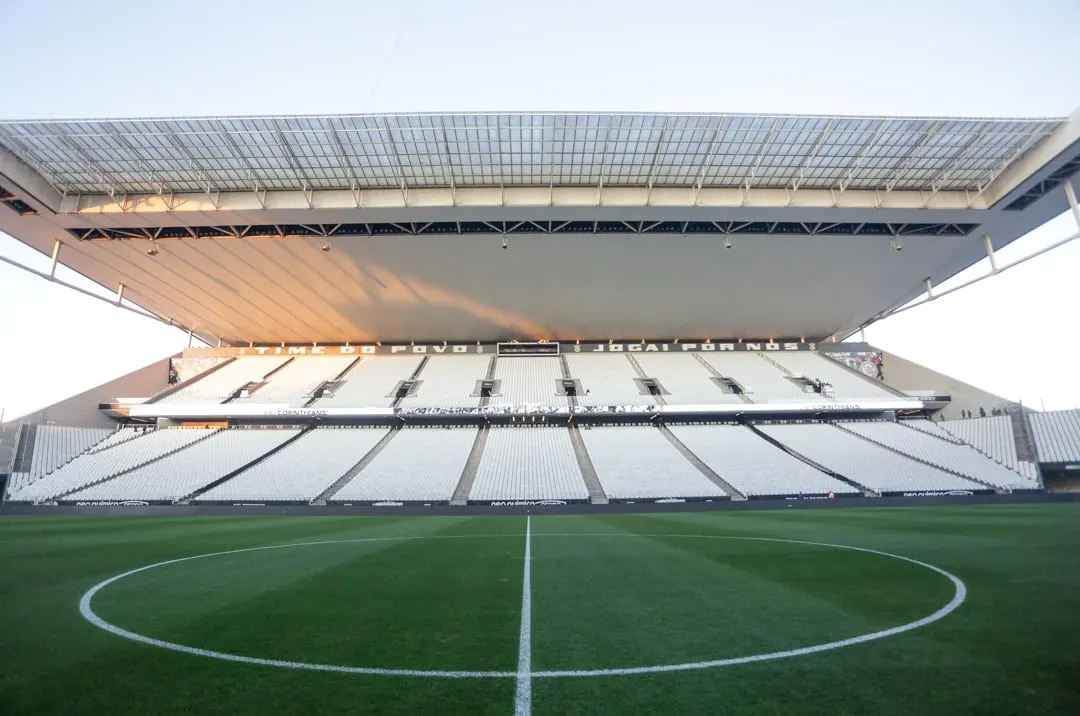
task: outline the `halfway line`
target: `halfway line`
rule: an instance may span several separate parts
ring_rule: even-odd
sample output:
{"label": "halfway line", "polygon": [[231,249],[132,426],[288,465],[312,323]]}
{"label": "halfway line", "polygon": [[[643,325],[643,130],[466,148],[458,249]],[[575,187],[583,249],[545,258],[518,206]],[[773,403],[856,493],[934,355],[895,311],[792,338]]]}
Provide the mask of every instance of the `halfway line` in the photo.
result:
{"label": "halfway line", "polygon": [[515,703],[515,716],[529,716],[531,712],[531,682],[532,678],[531,655],[531,516],[527,516],[527,522],[524,565],[520,635],[519,640],[519,658],[517,672],[517,685]]}

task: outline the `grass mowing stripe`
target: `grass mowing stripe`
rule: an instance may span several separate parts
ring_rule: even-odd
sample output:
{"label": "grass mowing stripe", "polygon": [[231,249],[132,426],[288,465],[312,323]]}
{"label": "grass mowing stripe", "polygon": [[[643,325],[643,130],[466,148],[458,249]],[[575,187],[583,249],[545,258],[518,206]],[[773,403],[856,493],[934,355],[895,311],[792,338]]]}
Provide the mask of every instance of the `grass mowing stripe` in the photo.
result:
{"label": "grass mowing stripe", "polygon": [[527,516],[523,577],[521,617],[518,660],[518,670],[515,703],[515,716],[529,716],[531,712],[531,569],[531,516]]}

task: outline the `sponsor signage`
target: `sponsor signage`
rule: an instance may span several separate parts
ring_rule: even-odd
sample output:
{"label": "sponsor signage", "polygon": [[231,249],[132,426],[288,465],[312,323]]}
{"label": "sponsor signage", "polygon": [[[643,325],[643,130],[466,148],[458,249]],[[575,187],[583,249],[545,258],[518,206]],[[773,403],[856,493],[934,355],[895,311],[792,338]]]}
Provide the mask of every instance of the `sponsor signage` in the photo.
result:
{"label": "sponsor signage", "polygon": [[657,413],[699,413],[722,414],[758,413],[806,413],[810,414],[822,412],[879,412],[897,410],[916,410],[922,407],[921,401],[906,399],[895,400],[830,402],[785,402],[712,405],[667,405],[658,408]]}
{"label": "sponsor signage", "polygon": [[[228,404],[196,405],[163,403],[129,406],[127,414],[133,417],[183,419],[295,418],[300,419],[393,417],[398,415],[407,416],[412,414],[401,409],[389,408],[338,407],[332,408],[293,408],[279,404]],[[786,402],[734,404],[644,406],[603,406],[578,408],[578,414],[603,414],[605,408],[614,413],[637,412],[651,414],[699,414],[722,415],[792,413],[796,414],[878,412],[901,410],[917,410],[922,406],[918,400],[899,399],[895,400],[830,402]],[[570,407],[533,406],[530,410],[521,409],[520,414],[571,415]],[[448,415],[462,416],[462,411],[480,411],[476,406],[446,406],[445,410],[424,412],[427,416]]]}
{"label": "sponsor signage", "polygon": [[[544,342],[452,344],[448,342],[387,345],[373,344],[349,345],[288,345],[209,348],[194,348],[184,351],[185,358],[237,357],[244,356],[332,356],[419,355],[490,354],[522,352],[569,353],[608,353],[779,352],[808,351],[839,352],[851,347],[846,344],[821,344],[797,341],[710,341],[634,341]],[[520,346],[521,350],[515,351],[515,346]]]}
{"label": "sponsor signage", "polygon": [[532,501],[526,500],[519,500],[517,501],[495,501],[488,503],[492,506],[549,506],[564,505],[569,504],[564,500],[536,500]]}
{"label": "sponsor signage", "polygon": [[74,506],[149,506],[150,503],[146,501],[135,500],[115,501],[89,501],[77,501]]}
{"label": "sponsor signage", "polygon": [[952,491],[934,491],[908,492],[902,493],[902,497],[942,496],[970,496],[975,494],[973,491],[954,490]]}

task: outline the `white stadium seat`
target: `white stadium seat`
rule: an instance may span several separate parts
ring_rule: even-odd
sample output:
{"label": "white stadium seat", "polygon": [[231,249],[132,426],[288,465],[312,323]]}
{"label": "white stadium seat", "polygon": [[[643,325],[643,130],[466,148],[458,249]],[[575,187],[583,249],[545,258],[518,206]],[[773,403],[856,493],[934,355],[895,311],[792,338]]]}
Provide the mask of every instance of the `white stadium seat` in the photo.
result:
{"label": "white stadium seat", "polygon": [[183,385],[179,390],[155,401],[160,404],[220,404],[247,383],[262,381],[266,375],[283,365],[290,358],[287,356],[243,356],[214,370],[196,376]]}
{"label": "white stadium seat", "polygon": [[404,409],[446,407],[474,407],[479,405],[480,401],[479,393],[475,391],[477,382],[485,378],[492,358],[487,355],[464,355],[460,356],[431,356],[418,376],[419,384],[414,394],[401,399],[400,406]]}
{"label": "white stadium seat", "polygon": [[258,458],[298,433],[299,429],[228,429],[152,463],[74,493],[66,498],[71,501],[113,501],[136,500],[173,502],[182,498]]}
{"label": "white stadium seat", "polygon": [[649,426],[581,428],[580,432],[597,475],[607,497],[614,499],[639,499],[672,497],[687,498],[725,497],[726,493],[687,461],[657,428]]}
{"label": "white stadium seat", "polygon": [[572,377],[580,381],[580,390],[577,399],[579,405],[592,406],[605,406],[626,405],[643,406],[659,404],[656,398],[643,392],[634,381],[639,377],[626,355],[614,354],[586,355],[567,353],[565,357]]}
{"label": "white stadium seat", "polygon": [[47,501],[87,485],[133,469],[176,451],[215,433],[217,429],[189,428],[173,428],[153,431],[135,439],[130,439],[109,448],[85,454],[38,481],[22,489],[11,498],[17,501]]}
{"label": "white stadium seat", "polygon": [[944,491],[969,491],[986,490],[985,486],[919,462],[828,424],[814,423],[808,424],[786,423],[759,426],[762,431],[786,446],[832,471],[880,493]]}
{"label": "white stadium seat", "polygon": [[335,390],[333,395],[316,400],[312,407],[324,408],[329,407],[390,407],[395,401],[394,390],[399,383],[410,378],[423,358],[418,356],[391,357],[383,356],[364,357],[342,377],[343,384]]}
{"label": "white stadium seat", "polygon": [[794,374],[800,374],[808,378],[822,381],[832,386],[832,391],[827,394],[838,400],[894,400],[900,397],[884,388],[873,379],[849,369],[831,358],[815,352],[803,351],[777,351],[768,353],[768,357],[775,361]]}
{"label": "white stadium seat", "polygon": [[292,407],[299,407],[310,399],[312,391],[324,382],[334,378],[347,368],[357,359],[353,356],[321,356],[319,357],[295,358],[275,372],[269,378],[267,383],[248,396],[234,398],[231,403],[278,404],[287,404]]}
{"label": "white stadium seat", "polygon": [[332,502],[367,502],[390,501],[419,502],[448,502],[461,477],[477,435],[477,429],[473,427],[434,428],[410,428],[399,430],[373,460],[332,498]]}
{"label": "white stadium seat", "polygon": [[805,494],[859,494],[859,489],[828,475],[783,451],[752,432],[749,428],[737,425],[673,425],[668,429],[696,456],[731,485],[748,497],[773,496],[793,496],[801,492]]}
{"label": "white stadium seat", "polygon": [[588,500],[589,494],[579,469],[567,429],[560,427],[500,427],[490,429],[479,468],[468,499],[474,501]]}
{"label": "white stadium seat", "polygon": [[733,379],[743,387],[747,398],[756,403],[783,402],[822,402],[823,396],[812,392],[808,392],[791,380],[778,368],[755,353],[745,352],[729,352],[727,353],[701,353],[702,357],[722,376]]}
{"label": "white stadium seat", "polygon": [[319,495],[361,460],[389,431],[384,428],[321,428],[311,431],[283,449],[236,476],[198,496],[193,502],[277,501],[282,502],[309,502]]}
{"label": "white stadium seat", "polygon": [[847,429],[894,450],[951,471],[1006,489],[1033,487],[1031,483],[1016,472],[991,460],[970,446],[942,440],[921,430],[910,428],[901,423],[870,421],[837,423]]}
{"label": "white stadium seat", "polygon": [[657,379],[668,394],[664,396],[664,403],[671,405],[696,405],[738,403],[743,402],[738,395],[724,392],[721,387],[711,380],[713,376],[703,364],[690,354],[637,353],[634,357],[648,377]]}
{"label": "white stadium seat", "polygon": [[487,405],[492,406],[521,408],[558,406],[566,408],[568,404],[566,396],[557,394],[558,383],[563,378],[562,365],[559,357],[517,357],[501,358],[497,360],[495,370],[495,379],[500,381],[500,392],[489,399]]}
{"label": "white stadium seat", "polygon": [[1080,463],[1080,409],[1030,414],[1030,422],[1040,462],[1053,463]]}

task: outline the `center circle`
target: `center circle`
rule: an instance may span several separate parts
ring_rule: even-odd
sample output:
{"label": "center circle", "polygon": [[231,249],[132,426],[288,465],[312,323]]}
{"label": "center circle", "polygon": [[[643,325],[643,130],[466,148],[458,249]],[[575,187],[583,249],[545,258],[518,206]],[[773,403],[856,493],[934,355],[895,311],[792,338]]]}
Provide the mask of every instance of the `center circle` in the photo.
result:
{"label": "center circle", "polygon": [[[967,590],[962,580],[939,567],[907,557],[873,549],[836,544],[776,538],[691,534],[584,533],[580,534],[533,534],[530,540],[607,538],[616,539],[651,538],[681,540],[724,540],[805,546],[873,555],[906,563],[940,575],[952,584],[954,592],[951,600],[929,615],[892,627],[864,633],[842,639],[789,649],[718,659],[611,668],[534,670],[529,673],[530,678],[572,678],[629,675],[706,669],[809,655],[894,636],[938,621],[959,607],[966,598]],[[218,557],[276,550],[288,550],[319,546],[371,543],[402,543],[452,539],[483,539],[524,540],[525,535],[444,535],[413,537],[379,537],[290,543],[208,553],[158,562],[115,575],[91,587],[79,601],[80,614],[92,624],[117,636],[159,648],[220,660],[289,669],[387,676],[442,678],[519,678],[517,671],[481,669],[477,670],[413,669],[370,667],[255,657],[226,651],[203,648],[157,638],[118,626],[97,614],[92,607],[94,597],[109,586],[138,574],[173,565]]]}

